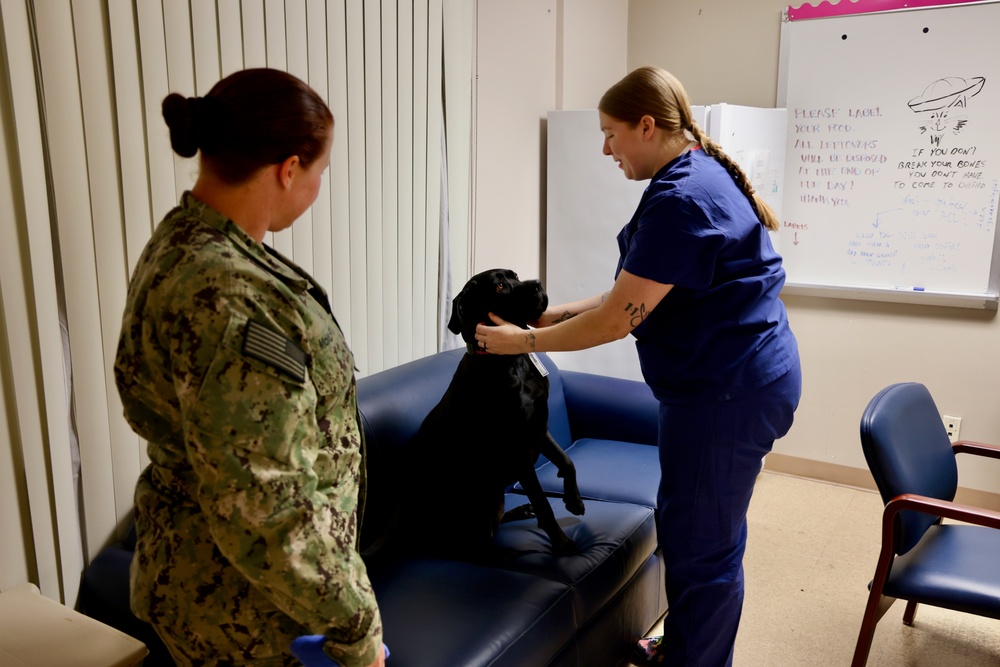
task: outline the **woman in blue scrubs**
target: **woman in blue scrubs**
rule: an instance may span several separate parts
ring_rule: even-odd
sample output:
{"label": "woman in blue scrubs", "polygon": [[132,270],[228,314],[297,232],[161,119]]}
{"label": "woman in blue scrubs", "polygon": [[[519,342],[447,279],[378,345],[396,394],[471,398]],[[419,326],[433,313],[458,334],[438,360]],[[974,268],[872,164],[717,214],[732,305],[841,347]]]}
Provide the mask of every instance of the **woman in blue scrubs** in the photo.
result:
{"label": "woman in blue scrubs", "polygon": [[528,332],[491,315],[494,326],[480,324],[476,337],[481,347],[493,355],[582,349],[634,335],[643,375],[659,402],[660,487],[658,491],[657,528],[665,565],[669,611],[664,622],[664,636],[641,639],[632,660],[644,665],[730,666],[743,603],[743,558],[747,534],[746,513],[763,458],[790,427],[801,392],[800,356],[779,295],[785,276],[780,257],[772,247],[767,231],[779,227],[774,214],[754,191],[742,169],[693,122],[688,97],[678,79],[659,68],[639,68],[607,90],[599,105],[604,154],[612,157],[629,180],[651,180],[631,220],[618,235],[620,258],[613,288],[603,295],[549,308]]}

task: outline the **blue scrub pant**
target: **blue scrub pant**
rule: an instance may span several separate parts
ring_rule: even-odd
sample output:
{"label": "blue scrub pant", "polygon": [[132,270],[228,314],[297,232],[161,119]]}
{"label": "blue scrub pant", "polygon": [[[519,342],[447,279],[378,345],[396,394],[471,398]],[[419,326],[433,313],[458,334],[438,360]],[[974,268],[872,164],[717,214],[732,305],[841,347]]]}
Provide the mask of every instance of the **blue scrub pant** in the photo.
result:
{"label": "blue scrub pant", "polygon": [[732,665],[735,640],[742,610],[744,583],[742,562],[747,538],[746,514],[763,458],[771,449],[774,441],[789,430],[801,391],[801,373],[798,364],[773,383],[742,397],[718,403],[691,405],[661,405],[659,416],[659,445],[661,481],[658,493],[657,533],[666,566],[665,577],[669,611],[664,622],[665,665],[676,667],[720,667]]}

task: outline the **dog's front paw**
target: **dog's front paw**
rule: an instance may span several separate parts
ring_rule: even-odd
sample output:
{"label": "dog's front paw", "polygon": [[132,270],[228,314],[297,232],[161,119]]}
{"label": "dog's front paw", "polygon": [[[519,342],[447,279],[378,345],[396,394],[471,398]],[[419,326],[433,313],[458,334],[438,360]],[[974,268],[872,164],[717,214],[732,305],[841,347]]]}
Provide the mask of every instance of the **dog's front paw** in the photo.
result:
{"label": "dog's front paw", "polygon": [[553,553],[557,556],[561,557],[577,555],[580,553],[576,544],[569,538],[564,536],[563,539],[553,542]]}
{"label": "dog's front paw", "polygon": [[585,507],[582,498],[578,495],[574,496],[564,496],[564,503],[568,511],[575,515],[584,515],[585,511]]}

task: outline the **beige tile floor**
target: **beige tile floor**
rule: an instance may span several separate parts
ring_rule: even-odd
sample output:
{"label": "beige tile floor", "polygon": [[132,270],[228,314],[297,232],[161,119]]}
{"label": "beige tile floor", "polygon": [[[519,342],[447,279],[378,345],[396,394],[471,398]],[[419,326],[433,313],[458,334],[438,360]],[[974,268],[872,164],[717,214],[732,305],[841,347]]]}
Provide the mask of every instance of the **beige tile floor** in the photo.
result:
{"label": "beige tile floor", "polygon": [[[749,527],[748,547],[744,563],[747,581],[744,611],[733,662],[736,667],[846,667],[850,664],[867,596],[867,585],[873,574],[879,550],[881,501],[877,493],[772,473],[764,471],[759,478],[748,517]],[[1000,621],[924,606],[918,608],[914,627],[902,625],[903,603],[897,601],[878,624],[868,664],[873,667],[1000,667]]]}

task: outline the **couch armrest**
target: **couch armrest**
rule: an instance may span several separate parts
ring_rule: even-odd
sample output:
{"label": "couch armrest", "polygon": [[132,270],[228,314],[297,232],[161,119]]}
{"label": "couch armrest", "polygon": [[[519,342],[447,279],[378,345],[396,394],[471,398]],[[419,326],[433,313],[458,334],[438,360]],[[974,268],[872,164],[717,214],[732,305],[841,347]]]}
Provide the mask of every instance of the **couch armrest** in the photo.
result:
{"label": "couch armrest", "polygon": [[406,452],[426,416],[443,396],[466,350],[458,349],[431,355],[360,378],[357,383],[358,408],[366,438],[368,494],[360,537],[363,555],[373,555],[387,537],[401,506],[408,499],[401,497]]}
{"label": "couch armrest", "polygon": [[657,445],[659,404],[646,384],[642,382],[576,371],[560,370],[573,440],[584,438],[608,439],[652,445]]}

